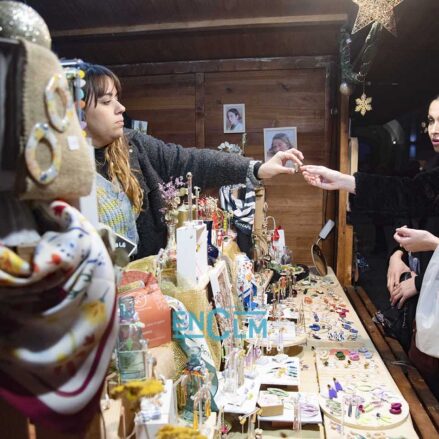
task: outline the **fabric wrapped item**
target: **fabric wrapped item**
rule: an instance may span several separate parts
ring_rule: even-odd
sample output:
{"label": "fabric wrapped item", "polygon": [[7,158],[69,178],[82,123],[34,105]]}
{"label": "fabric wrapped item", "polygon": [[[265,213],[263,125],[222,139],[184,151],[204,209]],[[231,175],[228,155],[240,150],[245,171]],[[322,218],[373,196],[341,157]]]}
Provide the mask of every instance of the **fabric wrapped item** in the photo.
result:
{"label": "fabric wrapped item", "polygon": [[101,390],[117,334],[114,271],[109,255],[93,226],[75,209],[64,202],[56,201],[44,209],[45,219],[39,218],[39,226],[46,230],[37,244],[31,262],[24,261],[8,247],[0,245],[0,397],[37,423],[63,431],[76,432],[84,429],[98,408]]}
{"label": "fabric wrapped item", "polygon": [[23,135],[20,147],[19,170],[16,185],[18,193],[22,199],[39,199],[52,200],[57,198],[74,199],[90,194],[95,171],[94,165],[90,156],[89,148],[82,133],[64,73],[56,55],[46,48],[24,40],[19,40],[23,48],[25,61],[23,83],[23,106],[22,111]]}
{"label": "fabric wrapped item", "polygon": [[[202,332],[215,366],[218,370],[221,364],[222,354],[221,344],[219,340],[220,335],[216,318],[209,322],[209,312],[211,309],[211,304],[209,304],[207,287],[198,289],[186,289],[176,286],[173,282],[168,279],[164,279],[166,273],[162,273],[162,280],[160,287],[163,294],[178,299],[184,306],[187,310],[199,319],[203,314],[202,325]],[[211,327],[208,326],[211,322]],[[214,337],[209,336],[214,334]],[[172,306],[170,302],[167,303]]]}

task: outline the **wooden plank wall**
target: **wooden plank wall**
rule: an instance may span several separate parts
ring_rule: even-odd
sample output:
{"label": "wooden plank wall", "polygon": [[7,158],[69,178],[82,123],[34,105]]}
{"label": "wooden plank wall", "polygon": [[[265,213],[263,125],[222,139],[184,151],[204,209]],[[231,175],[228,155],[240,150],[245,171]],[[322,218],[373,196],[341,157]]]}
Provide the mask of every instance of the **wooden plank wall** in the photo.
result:
{"label": "wooden plank wall", "polygon": [[[263,159],[263,128],[297,126],[299,148],[303,151],[307,163],[331,165],[331,131],[329,81],[331,64],[328,58],[323,63],[321,57],[304,57],[300,59],[293,58],[279,59],[270,62],[249,64],[248,60],[197,64],[182,69],[183,64],[170,63],[167,70],[163,62],[159,69],[157,64],[143,70],[140,75],[138,68],[135,76],[128,77],[119,72],[123,85],[122,103],[127,107],[128,115],[134,119],[147,120],[149,133],[165,141],[191,146],[216,148],[221,142],[240,143],[242,134],[223,134],[223,104],[242,103],[246,104],[246,123],[247,139],[246,156]],[[287,245],[293,250],[295,261],[311,265],[310,247],[325,221],[324,214],[325,209],[323,192],[306,184],[300,175],[292,176],[280,176],[266,182],[266,189],[269,212],[286,230]],[[329,262],[333,266],[333,237],[324,243]],[[330,196],[328,207],[328,216],[333,210],[333,201]]]}

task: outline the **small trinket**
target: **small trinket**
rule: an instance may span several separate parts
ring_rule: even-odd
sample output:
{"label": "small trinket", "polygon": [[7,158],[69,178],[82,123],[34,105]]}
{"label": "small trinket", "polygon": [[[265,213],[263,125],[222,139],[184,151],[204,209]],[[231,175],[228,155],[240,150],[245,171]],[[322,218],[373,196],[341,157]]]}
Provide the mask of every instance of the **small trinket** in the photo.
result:
{"label": "small trinket", "polygon": [[402,406],[401,403],[391,403],[391,407],[389,411],[392,414],[397,415],[401,414],[402,410]]}
{"label": "small trinket", "polygon": [[342,391],[343,391],[343,388],[337,379],[334,377],[333,379],[335,388],[337,392]]}
{"label": "small trinket", "polygon": [[338,359],[338,360],[342,361],[346,358],[344,353],[341,351],[337,351],[335,354],[335,355]]}
{"label": "small trinket", "polygon": [[337,391],[328,384],[328,393],[329,399],[336,399],[337,397]]}
{"label": "small trinket", "polygon": [[359,361],[360,358],[358,352],[354,351],[352,351],[349,353],[349,357],[350,361]]}

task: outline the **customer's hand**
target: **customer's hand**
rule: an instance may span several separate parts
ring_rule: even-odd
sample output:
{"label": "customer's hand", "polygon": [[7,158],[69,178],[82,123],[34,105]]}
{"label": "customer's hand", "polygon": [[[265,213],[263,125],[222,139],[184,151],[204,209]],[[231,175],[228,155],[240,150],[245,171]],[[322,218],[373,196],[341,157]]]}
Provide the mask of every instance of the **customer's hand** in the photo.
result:
{"label": "customer's hand", "polygon": [[412,229],[405,227],[400,227],[402,228],[397,228],[394,235],[394,239],[404,248],[408,251],[414,252],[427,251],[434,251],[439,244],[439,238],[429,232],[425,230]]}
{"label": "customer's hand", "polygon": [[411,272],[412,277],[402,282],[397,286],[394,289],[391,293],[391,299],[390,299],[392,306],[398,305],[398,309],[401,309],[406,301],[411,297],[415,296],[418,292],[415,286],[415,280],[416,274],[413,272]]}
{"label": "customer's hand", "polygon": [[261,165],[258,171],[258,179],[268,179],[279,174],[293,174],[297,172],[295,168],[287,167],[286,165],[288,161],[292,161],[298,166],[302,165],[302,161],[304,158],[303,154],[296,148],[291,148],[290,150],[277,152],[271,159]]}
{"label": "customer's hand", "polygon": [[403,262],[402,258],[403,254],[402,250],[396,250],[392,255],[389,260],[387,275],[387,287],[389,292],[392,293],[395,287],[399,285],[399,281],[402,273],[406,272],[410,272],[410,268]]}
{"label": "customer's hand", "polygon": [[355,193],[355,181],[354,177],[328,168],[323,166],[307,165],[301,167],[302,174],[307,182],[311,185],[327,190],[334,190],[341,189],[346,190],[351,193]]}

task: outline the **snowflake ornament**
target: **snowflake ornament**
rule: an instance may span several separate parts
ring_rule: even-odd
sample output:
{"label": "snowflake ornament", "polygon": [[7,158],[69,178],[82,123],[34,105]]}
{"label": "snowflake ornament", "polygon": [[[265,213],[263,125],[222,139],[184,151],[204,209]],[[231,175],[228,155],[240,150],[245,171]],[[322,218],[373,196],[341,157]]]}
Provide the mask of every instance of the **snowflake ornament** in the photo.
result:
{"label": "snowflake ornament", "polygon": [[360,98],[355,99],[356,105],[355,112],[359,112],[362,116],[365,116],[366,112],[371,111],[372,109],[372,99],[371,97],[367,97],[365,93],[363,93]]}

